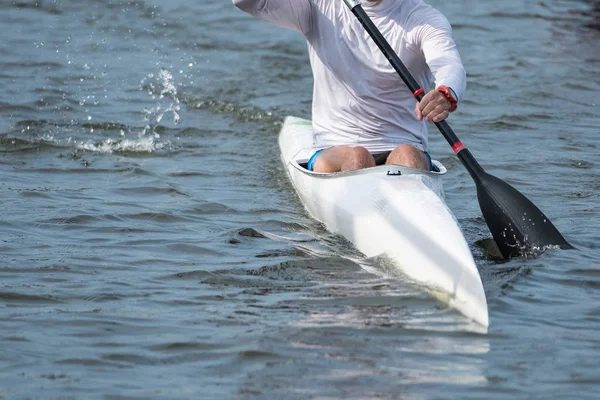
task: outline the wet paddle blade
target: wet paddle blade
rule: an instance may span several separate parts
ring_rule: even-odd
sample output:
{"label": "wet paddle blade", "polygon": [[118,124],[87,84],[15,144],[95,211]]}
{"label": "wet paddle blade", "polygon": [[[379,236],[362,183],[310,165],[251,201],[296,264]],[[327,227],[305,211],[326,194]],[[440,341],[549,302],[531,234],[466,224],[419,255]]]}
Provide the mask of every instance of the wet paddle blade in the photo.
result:
{"label": "wet paddle blade", "polygon": [[506,182],[483,171],[480,175],[480,182],[477,186],[478,199],[483,215],[501,253],[506,259],[517,256],[535,256],[550,247],[559,247],[563,249],[573,248],[564,238],[546,216],[530,201],[522,194]]}

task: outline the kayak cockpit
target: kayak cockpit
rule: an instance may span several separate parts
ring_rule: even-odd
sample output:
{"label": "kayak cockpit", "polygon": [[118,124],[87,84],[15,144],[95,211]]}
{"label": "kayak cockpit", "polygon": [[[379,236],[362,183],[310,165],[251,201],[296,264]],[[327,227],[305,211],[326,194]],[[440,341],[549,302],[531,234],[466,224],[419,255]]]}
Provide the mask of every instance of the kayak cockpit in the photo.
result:
{"label": "kayak cockpit", "polygon": [[[447,171],[445,167],[437,160],[432,160],[433,171],[426,171],[398,165],[388,165],[388,167],[399,167],[403,170],[407,170],[408,173],[419,173],[439,175],[444,175]],[[384,152],[376,152],[372,153],[375,160],[376,166],[374,168],[385,166],[386,161],[391,151],[386,151]],[[299,169],[306,173],[312,173],[322,175],[322,174],[312,172],[307,170],[308,164],[308,158],[305,156],[291,162],[295,168]],[[312,151],[308,151],[304,149],[300,153],[308,154],[312,155]],[[364,171],[368,171],[373,168],[365,168]],[[349,173],[353,171],[345,171]]]}

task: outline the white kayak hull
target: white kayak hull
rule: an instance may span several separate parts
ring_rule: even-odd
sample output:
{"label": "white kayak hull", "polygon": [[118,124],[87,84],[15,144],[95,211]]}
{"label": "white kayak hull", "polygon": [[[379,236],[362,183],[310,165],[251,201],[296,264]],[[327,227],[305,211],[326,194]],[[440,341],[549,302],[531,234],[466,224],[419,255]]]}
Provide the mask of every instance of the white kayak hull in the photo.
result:
{"label": "white kayak hull", "polygon": [[470,249],[454,216],[445,203],[441,176],[447,172],[441,163],[434,161],[440,172],[431,172],[399,166],[385,165],[361,170],[327,174],[309,172],[302,166],[314,152],[312,145],[312,127],[310,121],[292,117],[287,117],[279,135],[279,143],[283,162],[295,189],[310,215],[317,220],[325,224],[328,230],[342,235],[354,244],[358,250],[368,257],[385,256],[409,279],[427,288],[466,316],[487,327],[489,323],[487,304],[484,289]]}

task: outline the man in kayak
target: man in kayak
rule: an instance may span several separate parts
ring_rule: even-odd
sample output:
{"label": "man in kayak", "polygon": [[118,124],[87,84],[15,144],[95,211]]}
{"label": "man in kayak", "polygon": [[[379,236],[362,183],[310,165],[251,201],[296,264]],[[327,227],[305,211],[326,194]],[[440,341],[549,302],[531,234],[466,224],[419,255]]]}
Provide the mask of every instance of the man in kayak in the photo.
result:
{"label": "man in kayak", "polygon": [[391,151],[385,162],[429,170],[433,167],[427,150],[428,142],[427,121],[438,122],[447,118],[456,107],[466,88],[466,75],[453,38],[450,24],[439,11],[419,0],[363,0],[362,6],[423,89],[430,88],[434,77],[437,88],[428,92],[416,106],[414,96],[402,81],[367,33],[342,0],[232,0],[234,4],[243,11],[279,26],[296,30],[305,36],[314,79],[312,114],[315,152],[308,163],[308,169],[318,172],[335,172],[375,166],[375,160],[371,154]]}

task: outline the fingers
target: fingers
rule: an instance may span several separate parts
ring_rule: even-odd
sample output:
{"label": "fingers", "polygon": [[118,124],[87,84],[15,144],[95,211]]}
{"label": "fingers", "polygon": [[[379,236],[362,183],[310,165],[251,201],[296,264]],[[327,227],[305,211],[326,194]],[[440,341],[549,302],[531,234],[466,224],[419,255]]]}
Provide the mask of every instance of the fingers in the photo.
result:
{"label": "fingers", "polygon": [[443,94],[436,90],[433,90],[426,94],[418,104],[415,109],[415,114],[418,120],[422,120],[424,118],[428,121],[439,122],[449,117],[449,110],[451,107],[450,103]]}
{"label": "fingers", "polygon": [[418,120],[421,121],[423,117],[421,112],[420,105],[422,103],[417,102],[416,106],[415,107],[415,114]]}
{"label": "fingers", "polygon": [[431,121],[436,122],[440,122],[444,120],[449,117],[450,112],[445,110],[441,112],[433,117],[432,117]]}

